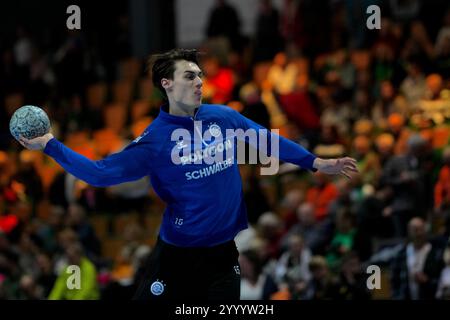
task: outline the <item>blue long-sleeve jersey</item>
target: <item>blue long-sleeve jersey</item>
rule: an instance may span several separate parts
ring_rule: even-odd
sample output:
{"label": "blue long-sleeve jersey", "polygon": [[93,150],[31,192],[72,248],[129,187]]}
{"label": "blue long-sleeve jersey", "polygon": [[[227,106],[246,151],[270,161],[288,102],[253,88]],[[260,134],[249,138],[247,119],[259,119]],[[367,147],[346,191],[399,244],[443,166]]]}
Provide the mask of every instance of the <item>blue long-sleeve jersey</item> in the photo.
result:
{"label": "blue long-sleeve jersey", "polygon": [[[237,141],[236,135],[228,135],[227,132],[233,132],[238,129],[259,131],[264,128],[226,106],[202,104],[197,110],[195,117],[174,116],[164,110],[166,106],[162,107],[158,116],[137,139],[132,142],[122,151],[97,161],[93,161],[73,151],[54,138],[47,143],[44,152],[53,158],[68,172],[94,186],[107,186],[134,180],[149,175],[154,190],[167,205],[160,230],[160,236],[163,241],[181,247],[203,247],[213,246],[233,239],[237,233],[247,227],[246,208],[244,202],[241,179],[236,159]],[[305,169],[314,170],[312,166],[315,156],[299,145],[287,139],[274,135],[279,139],[279,159],[298,165]],[[269,137],[275,134],[266,131]],[[215,162],[206,161],[214,157]],[[272,152],[269,144],[268,151]]]}

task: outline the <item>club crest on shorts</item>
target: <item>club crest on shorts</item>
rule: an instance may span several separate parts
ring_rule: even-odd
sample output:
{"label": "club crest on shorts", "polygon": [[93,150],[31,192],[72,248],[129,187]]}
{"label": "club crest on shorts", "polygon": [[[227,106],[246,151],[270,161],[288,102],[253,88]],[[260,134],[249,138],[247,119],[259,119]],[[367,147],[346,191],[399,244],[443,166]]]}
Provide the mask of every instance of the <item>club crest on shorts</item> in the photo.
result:
{"label": "club crest on shorts", "polygon": [[240,275],[240,269],[238,265],[235,265],[234,268],[235,273],[238,275]]}
{"label": "club crest on shorts", "polygon": [[165,284],[161,281],[157,280],[151,284],[150,290],[152,294],[157,296],[161,295],[164,291]]}

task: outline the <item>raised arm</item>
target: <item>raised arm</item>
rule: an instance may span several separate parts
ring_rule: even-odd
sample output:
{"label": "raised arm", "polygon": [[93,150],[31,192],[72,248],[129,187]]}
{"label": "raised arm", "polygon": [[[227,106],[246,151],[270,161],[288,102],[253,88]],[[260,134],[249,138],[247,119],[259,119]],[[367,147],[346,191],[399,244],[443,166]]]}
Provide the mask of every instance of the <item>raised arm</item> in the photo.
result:
{"label": "raised arm", "polygon": [[30,140],[21,137],[19,141],[25,148],[33,150],[43,150],[46,154],[50,156],[68,172],[91,185],[96,186],[103,187],[139,179],[149,174],[152,156],[148,147],[143,142],[137,143],[133,142],[122,151],[111,155],[101,160],[95,161],[89,159],[84,156],[77,153],[67,147],[50,134]]}

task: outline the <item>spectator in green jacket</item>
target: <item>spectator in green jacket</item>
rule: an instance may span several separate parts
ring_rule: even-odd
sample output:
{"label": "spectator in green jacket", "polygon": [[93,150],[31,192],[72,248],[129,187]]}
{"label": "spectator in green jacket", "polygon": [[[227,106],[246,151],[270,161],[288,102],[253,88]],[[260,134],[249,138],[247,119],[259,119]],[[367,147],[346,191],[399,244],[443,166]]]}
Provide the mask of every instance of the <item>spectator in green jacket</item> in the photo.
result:
{"label": "spectator in green jacket", "polygon": [[[78,243],[73,243],[66,249],[66,253],[69,263],[64,270],[58,277],[53,288],[50,293],[49,300],[95,300],[100,298],[100,295],[97,283],[97,270],[93,263],[85,257],[81,245]],[[74,269],[73,266],[79,267],[79,269]],[[76,279],[78,275],[80,279]]]}

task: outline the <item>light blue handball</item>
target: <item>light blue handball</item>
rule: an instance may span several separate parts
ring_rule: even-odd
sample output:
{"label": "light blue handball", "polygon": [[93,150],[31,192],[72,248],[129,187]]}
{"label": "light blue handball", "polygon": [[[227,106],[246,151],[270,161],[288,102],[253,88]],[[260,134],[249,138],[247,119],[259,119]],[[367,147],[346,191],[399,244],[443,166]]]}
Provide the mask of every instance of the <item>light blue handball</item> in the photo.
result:
{"label": "light blue handball", "polygon": [[10,131],[13,137],[18,140],[20,135],[28,139],[32,139],[44,135],[50,131],[50,121],[47,115],[44,110],[36,106],[28,105],[21,107],[15,111],[11,118],[9,125]]}

